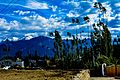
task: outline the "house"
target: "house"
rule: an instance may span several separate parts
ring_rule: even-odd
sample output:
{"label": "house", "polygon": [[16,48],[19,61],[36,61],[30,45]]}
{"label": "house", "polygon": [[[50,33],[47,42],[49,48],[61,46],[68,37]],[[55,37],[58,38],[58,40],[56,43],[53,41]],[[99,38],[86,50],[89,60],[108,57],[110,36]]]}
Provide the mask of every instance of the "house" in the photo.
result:
{"label": "house", "polygon": [[6,66],[10,66],[14,65],[14,63],[11,59],[4,59],[0,61],[1,68],[2,67]]}
{"label": "house", "polygon": [[24,61],[20,60],[22,59],[17,58],[16,62],[14,62],[14,65],[17,65],[23,68],[24,68]]}
{"label": "house", "polygon": [[[11,67],[16,66],[21,66],[19,67],[24,68],[24,61],[21,60],[17,58],[17,60],[16,61],[11,58],[2,58],[0,61],[0,67],[4,69],[6,67],[10,68]],[[9,66],[9,67],[8,67],[8,66]]]}

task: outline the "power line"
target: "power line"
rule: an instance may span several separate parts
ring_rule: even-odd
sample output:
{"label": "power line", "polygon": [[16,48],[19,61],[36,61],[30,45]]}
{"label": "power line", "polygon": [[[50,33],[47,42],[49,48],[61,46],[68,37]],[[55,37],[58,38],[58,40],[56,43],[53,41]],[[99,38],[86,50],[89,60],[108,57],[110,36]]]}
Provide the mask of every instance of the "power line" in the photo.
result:
{"label": "power line", "polygon": [[[5,13],[6,10],[8,13],[11,9],[10,10],[11,4],[18,2],[17,1],[19,0],[11,0],[7,5],[7,6],[0,10],[0,13]],[[7,10],[8,10],[9,11],[7,11]]]}

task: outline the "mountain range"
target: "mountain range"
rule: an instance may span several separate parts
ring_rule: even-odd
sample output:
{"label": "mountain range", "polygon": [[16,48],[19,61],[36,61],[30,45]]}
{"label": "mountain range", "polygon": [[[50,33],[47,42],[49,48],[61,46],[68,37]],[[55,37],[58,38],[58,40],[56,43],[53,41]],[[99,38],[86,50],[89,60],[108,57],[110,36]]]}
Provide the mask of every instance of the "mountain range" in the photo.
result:
{"label": "mountain range", "polygon": [[[37,52],[37,54],[42,57],[43,56],[48,55],[49,57],[53,57],[54,54],[53,49],[53,39],[46,37],[42,36],[38,36],[40,37],[33,38],[29,40],[21,39],[23,40],[15,41],[10,41],[7,39],[4,41],[0,43],[0,57],[2,57],[6,55],[14,57],[12,56],[15,56],[18,51],[22,51],[22,55],[23,57],[28,55],[29,54],[34,55],[36,50]],[[5,49],[8,49],[8,51],[3,50]]]}
{"label": "mountain range", "polygon": [[[22,56],[24,57],[28,55],[28,54],[35,55],[36,52],[38,56],[43,57],[47,55],[49,57],[53,57],[55,53],[54,44],[54,39],[48,37],[40,36],[38,37],[37,37],[27,40],[25,38],[21,40],[15,41],[9,41],[11,40],[7,39],[6,40],[1,42],[0,45],[0,58],[1,58],[7,55],[8,56],[13,56],[11,57],[15,56],[18,51],[21,51],[22,52]],[[85,46],[89,47],[91,46],[90,42],[91,43],[89,39],[84,39],[82,44],[82,47],[86,47]],[[72,45],[71,40],[68,40],[68,44],[69,44],[70,48],[72,48]],[[66,45],[67,43],[67,41],[64,39],[62,43]],[[63,49],[67,50],[66,48]],[[77,46],[80,47],[80,45]]]}

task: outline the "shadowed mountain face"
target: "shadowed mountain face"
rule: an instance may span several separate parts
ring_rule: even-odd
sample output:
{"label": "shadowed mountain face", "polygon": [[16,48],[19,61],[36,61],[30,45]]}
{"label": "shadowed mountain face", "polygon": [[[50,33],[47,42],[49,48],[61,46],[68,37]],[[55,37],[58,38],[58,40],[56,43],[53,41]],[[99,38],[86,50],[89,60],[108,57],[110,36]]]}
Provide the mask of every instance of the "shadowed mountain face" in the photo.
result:
{"label": "shadowed mountain face", "polygon": [[[53,51],[55,51],[54,44],[54,40],[50,38],[42,36],[38,36],[40,37],[33,38],[29,40],[21,39],[23,40],[15,41],[10,41],[7,39],[4,41],[0,43],[0,58],[2,58],[2,57],[7,55],[8,56],[14,57],[18,51],[21,51],[22,52],[22,56],[24,57],[30,54],[33,55],[35,55],[37,52],[37,55],[42,57],[47,55],[49,57],[53,57],[55,52]],[[86,39],[82,40],[83,44],[82,42],[82,47],[86,47],[85,46],[89,48],[91,46],[90,42],[91,43],[89,39]],[[65,51],[69,50],[67,48],[67,41],[65,40],[64,39],[62,43],[65,44],[66,47],[63,46],[63,47],[65,50]],[[70,40],[68,40],[68,45],[69,43],[70,48],[72,48],[72,41]],[[78,48],[80,48],[80,44],[79,43]]]}
{"label": "shadowed mountain face", "polygon": [[25,39],[18,41],[11,41],[7,40],[1,43],[0,44],[0,57],[7,55],[11,56],[15,56],[16,52],[18,51],[22,51],[22,56],[25,56],[29,54],[34,55],[36,50],[38,52],[36,53],[40,56],[42,56],[49,55],[47,56],[53,57],[54,53],[53,52],[53,39],[46,37],[41,36],[28,40],[23,40]]}

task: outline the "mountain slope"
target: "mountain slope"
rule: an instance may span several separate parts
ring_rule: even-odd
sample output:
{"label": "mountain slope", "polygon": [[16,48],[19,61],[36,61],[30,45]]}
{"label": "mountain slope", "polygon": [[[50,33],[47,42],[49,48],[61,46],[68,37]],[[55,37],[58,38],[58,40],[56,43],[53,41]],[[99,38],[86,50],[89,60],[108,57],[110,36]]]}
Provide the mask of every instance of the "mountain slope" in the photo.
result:
{"label": "mountain slope", "polygon": [[[52,50],[53,50],[53,40],[50,38],[45,37],[41,36],[28,40],[26,40],[22,39],[24,40],[14,41],[9,41],[7,40],[1,43],[0,46],[0,57],[1,57],[6,54],[11,56],[15,56],[15,53],[18,51],[22,51],[22,56],[26,56],[26,55],[30,54],[34,55],[36,50],[38,52],[36,53],[40,56],[49,55],[47,56],[53,57],[54,54]],[[10,48],[10,51],[6,52],[2,49],[5,48]]]}

